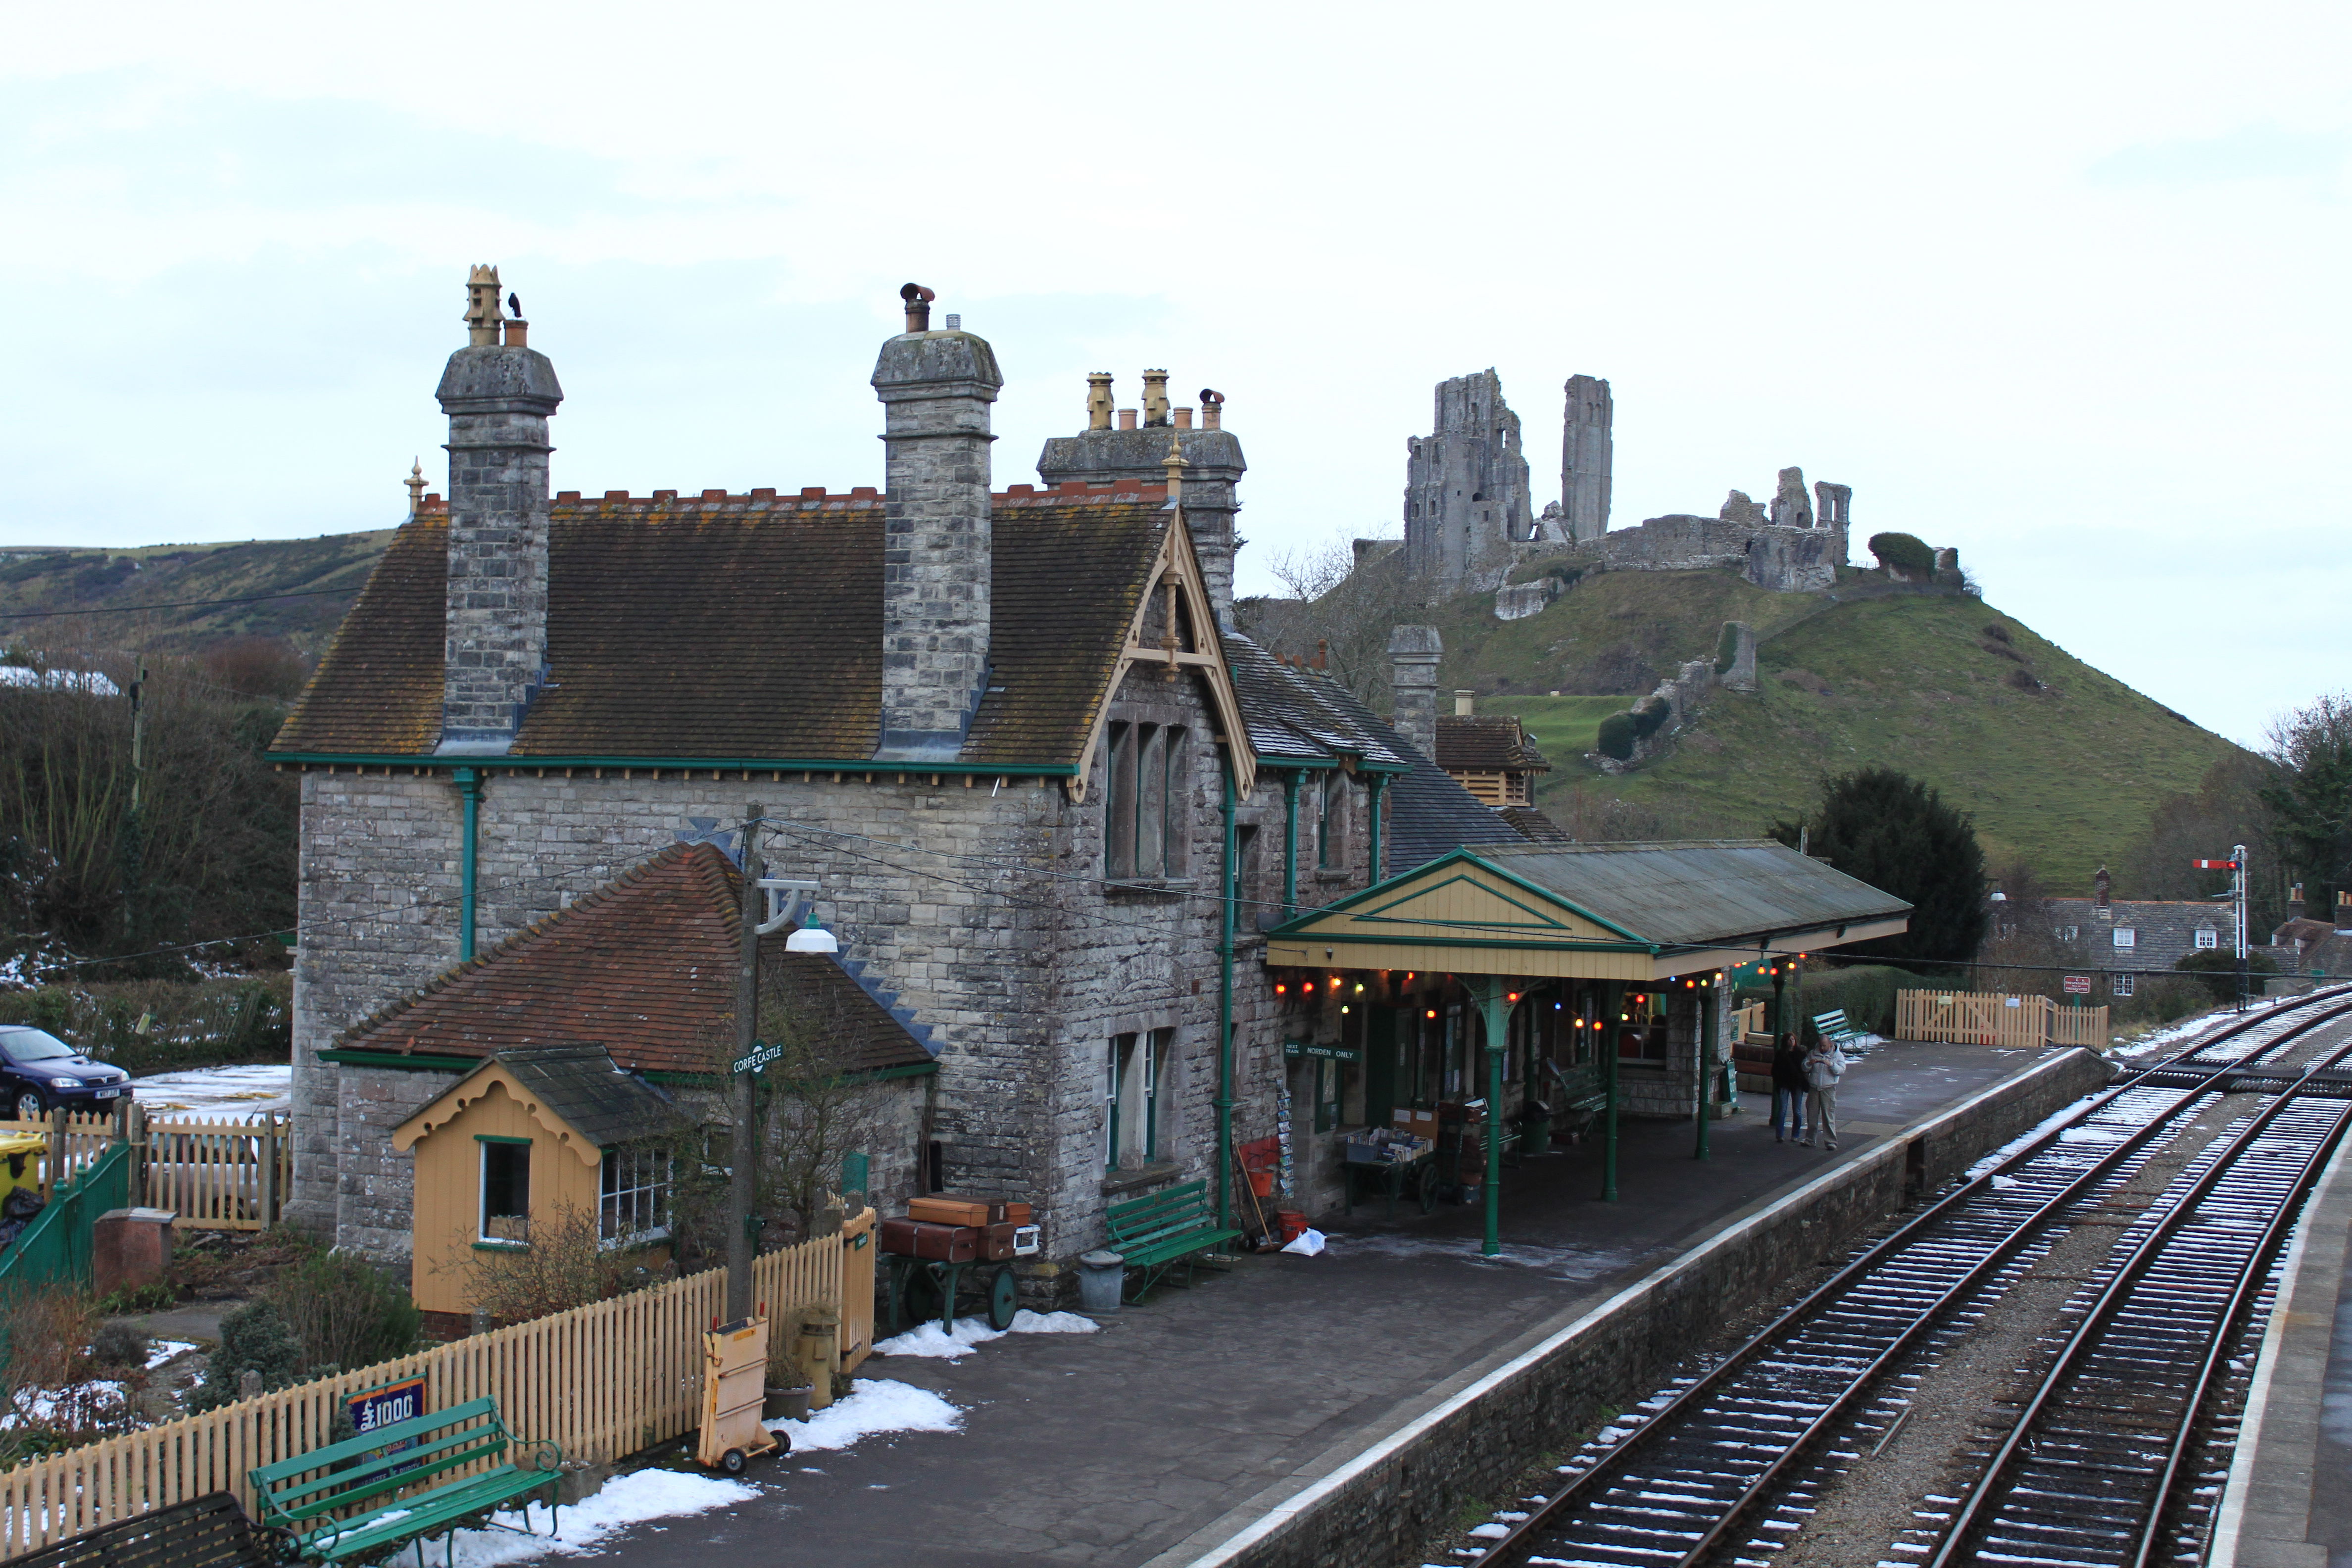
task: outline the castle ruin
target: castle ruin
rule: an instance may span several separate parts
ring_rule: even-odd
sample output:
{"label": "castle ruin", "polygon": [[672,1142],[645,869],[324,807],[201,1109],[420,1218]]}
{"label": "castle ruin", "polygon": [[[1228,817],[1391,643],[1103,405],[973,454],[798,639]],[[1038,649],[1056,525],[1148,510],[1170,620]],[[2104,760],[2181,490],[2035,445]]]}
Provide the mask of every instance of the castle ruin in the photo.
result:
{"label": "castle ruin", "polygon": [[1608,528],[1613,475],[1613,401],[1608,381],[1580,373],[1564,384],[1560,497],[1533,514],[1518,416],[1507,405],[1496,372],[1491,369],[1439,383],[1433,435],[1409,439],[1403,554],[1405,569],[1444,593],[1465,589],[1497,593],[1496,615],[1507,620],[1537,613],[1562,590],[1562,575],[1513,584],[1517,570],[1539,559],[1601,569],[1664,571],[1738,569],[1750,583],[1774,591],[1819,591],[1834,585],[1836,568],[1847,563],[1852,488],[1822,481],[1809,492],[1801,468],[1780,469],[1769,505],[1734,489],[1715,518],[1675,513],[1614,531]]}

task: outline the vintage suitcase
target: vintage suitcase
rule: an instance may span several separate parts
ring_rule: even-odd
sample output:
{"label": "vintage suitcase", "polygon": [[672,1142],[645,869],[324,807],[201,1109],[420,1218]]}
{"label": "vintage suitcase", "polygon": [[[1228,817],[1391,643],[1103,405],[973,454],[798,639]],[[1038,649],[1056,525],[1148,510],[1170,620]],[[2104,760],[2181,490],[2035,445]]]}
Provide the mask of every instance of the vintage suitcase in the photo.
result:
{"label": "vintage suitcase", "polygon": [[978,1257],[980,1261],[1003,1261],[1015,1257],[1016,1234],[1020,1227],[1010,1222],[1001,1222],[982,1227],[978,1233],[980,1237]]}
{"label": "vintage suitcase", "polygon": [[974,1262],[978,1255],[982,1232],[972,1227],[930,1223],[910,1218],[884,1219],[880,1226],[880,1250],[884,1253],[950,1263]]}
{"label": "vintage suitcase", "polygon": [[950,1195],[934,1195],[911,1200],[908,1206],[908,1218],[921,1222],[964,1226],[983,1226],[1004,1220],[1003,1205]]}

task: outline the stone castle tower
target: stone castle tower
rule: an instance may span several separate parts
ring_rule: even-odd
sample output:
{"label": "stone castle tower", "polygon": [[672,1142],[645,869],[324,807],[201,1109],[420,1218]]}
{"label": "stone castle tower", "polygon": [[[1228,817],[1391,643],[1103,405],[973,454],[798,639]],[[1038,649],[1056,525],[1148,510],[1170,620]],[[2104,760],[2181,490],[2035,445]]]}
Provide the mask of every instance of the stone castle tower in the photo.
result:
{"label": "stone castle tower", "polygon": [[1536,537],[1529,500],[1529,470],[1521,447],[1520,421],[1505,402],[1496,373],[1493,369],[1441,382],[1435,392],[1434,434],[1408,440],[1409,463],[1404,511],[1405,556],[1408,571],[1454,584],[1507,555],[1507,545]]}
{"label": "stone castle tower", "polygon": [[1599,540],[1607,530],[1610,512],[1613,458],[1613,405],[1609,381],[1581,374],[1571,376],[1565,384],[1561,480],[1562,534],[1572,542]]}

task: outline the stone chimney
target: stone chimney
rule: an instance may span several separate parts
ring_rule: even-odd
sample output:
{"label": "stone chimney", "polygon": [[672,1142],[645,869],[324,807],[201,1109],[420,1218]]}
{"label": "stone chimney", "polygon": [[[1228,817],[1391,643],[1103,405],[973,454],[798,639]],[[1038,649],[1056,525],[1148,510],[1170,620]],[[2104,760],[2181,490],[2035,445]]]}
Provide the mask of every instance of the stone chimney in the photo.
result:
{"label": "stone chimney", "polygon": [[1089,388],[1087,403],[1089,430],[1108,430],[1112,427],[1115,401],[1112,391],[1113,378],[1111,373],[1090,373],[1087,377]]}
{"label": "stone chimney", "polygon": [[1387,645],[1391,662],[1394,707],[1391,728],[1425,758],[1434,761],[1436,731],[1436,691],[1443,641],[1436,628],[1424,626],[1406,626],[1395,627]]}
{"label": "stone chimney", "polygon": [[497,268],[477,266],[468,280],[468,345],[451,355],[436,395],[449,422],[449,481],[444,718],[440,753],[500,755],[509,750],[530,702],[545,680],[550,489],[548,422],[563,397],[550,360],[524,345],[521,322],[504,323]]}
{"label": "stone chimney", "polygon": [[2102,865],[2094,875],[2094,903],[2095,909],[2105,910],[2111,906],[2111,878],[2105,868]]}
{"label": "stone chimney", "polygon": [[2305,896],[2304,886],[2300,881],[2292,885],[2285,904],[2285,918],[2289,921],[2304,918],[2305,907]]}
{"label": "stone chimney", "polygon": [[1475,717],[1475,690],[1457,690],[1454,694],[1454,716],[1460,718]]}
{"label": "stone chimney", "polygon": [[1089,375],[1089,427],[1078,435],[1047,440],[1036,466],[1041,480],[1050,487],[1069,480],[1123,480],[1149,484],[1163,481],[1171,430],[1182,455],[1182,512],[1221,629],[1231,631],[1237,484],[1247,468],[1237,438],[1221,430],[1216,416],[1224,399],[1212,389],[1201,391],[1202,428],[1169,426],[1164,371],[1145,372],[1148,410],[1156,389],[1160,427],[1137,429],[1132,410],[1118,410],[1119,428],[1108,428],[1110,377],[1101,373]]}
{"label": "stone chimney", "polygon": [[1148,427],[1166,427],[1170,423],[1170,404],[1167,393],[1169,373],[1163,369],[1143,371],[1143,424]]}
{"label": "stone chimney", "polygon": [[932,292],[910,282],[900,291],[907,304],[908,331],[884,343],[871,382],[886,411],[887,487],[885,500],[881,731],[877,761],[948,761],[958,755],[987,682],[991,607],[991,411],[1003,381],[988,342],[971,333],[927,329]]}

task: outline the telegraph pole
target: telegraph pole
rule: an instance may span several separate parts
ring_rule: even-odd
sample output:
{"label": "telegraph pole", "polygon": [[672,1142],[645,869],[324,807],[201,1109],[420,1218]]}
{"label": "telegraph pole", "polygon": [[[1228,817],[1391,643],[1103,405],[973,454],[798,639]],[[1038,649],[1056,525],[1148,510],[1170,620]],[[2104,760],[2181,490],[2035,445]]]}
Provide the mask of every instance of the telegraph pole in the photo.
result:
{"label": "telegraph pole", "polygon": [[730,1321],[749,1321],[754,1310],[751,1227],[756,1199],[757,1135],[753,1126],[755,1069],[744,1066],[756,1048],[758,1000],[759,930],[763,913],[757,856],[757,832],[764,813],[759,802],[749,803],[741,837],[740,957],[736,996],[736,1056],[730,1067],[731,1129],[730,1182],[726,1225],[728,1281],[726,1311]]}

